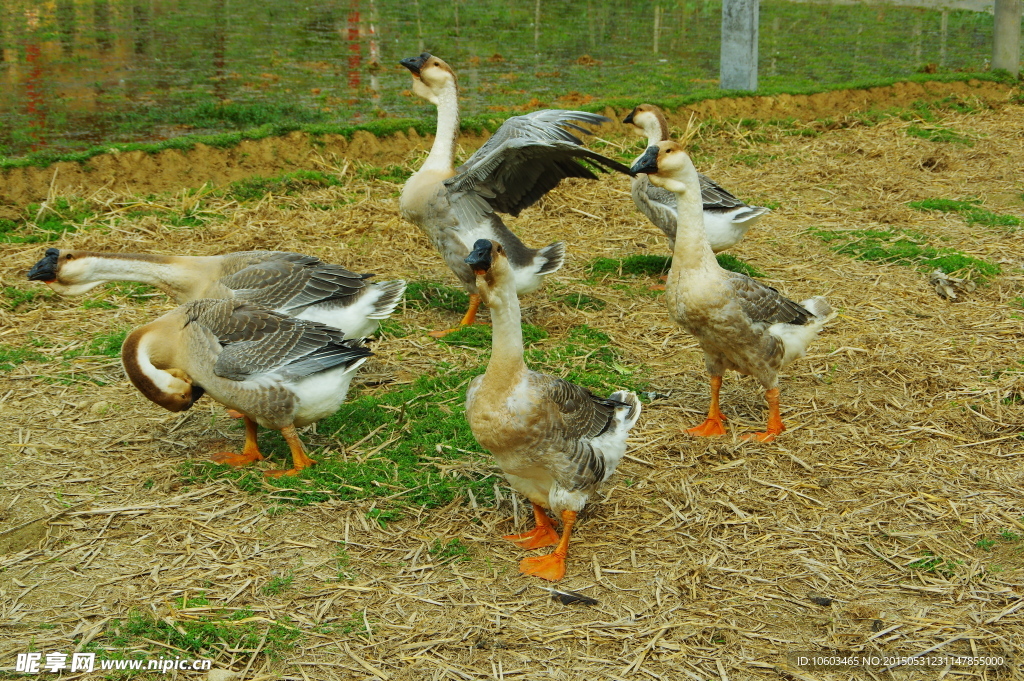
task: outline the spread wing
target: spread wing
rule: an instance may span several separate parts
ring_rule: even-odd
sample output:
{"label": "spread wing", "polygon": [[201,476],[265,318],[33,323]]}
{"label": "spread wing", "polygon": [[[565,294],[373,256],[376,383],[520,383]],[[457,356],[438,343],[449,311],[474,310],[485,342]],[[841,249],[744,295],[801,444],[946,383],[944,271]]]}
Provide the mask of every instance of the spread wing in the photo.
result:
{"label": "spread wing", "polygon": [[582,141],[569,131],[590,132],[571,121],[596,124],[610,121],[606,117],[586,112],[558,110],[543,110],[508,119],[482,147],[457,169],[457,174],[444,182],[454,202],[463,193],[475,193],[490,205],[492,209],[515,216],[538,200],[566,177],[597,179],[592,168],[600,172],[612,170],[629,173],[626,166],[582,146]]}
{"label": "spread wing", "polygon": [[187,323],[200,324],[216,338],[221,347],[214,368],[216,375],[233,380],[247,380],[269,372],[280,373],[288,377],[302,377],[341,365],[346,365],[373,354],[356,340],[345,340],[341,331],[319,323],[290,317],[237,300],[216,301],[200,300],[188,304],[192,307],[187,316]]}
{"label": "spread wing", "polygon": [[333,301],[346,302],[358,296],[366,285],[365,279],[370,275],[359,275],[339,266],[327,264],[314,257],[291,253],[275,253],[266,259],[252,264],[220,279],[221,284],[234,291],[237,297],[242,298],[257,306],[294,314],[312,305]]}
{"label": "spread wing", "polygon": [[762,322],[767,324],[784,323],[804,325],[814,316],[799,304],[785,297],[777,290],[742,274],[729,272],[728,284],[734,291],[744,313],[754,322]]}
{"label": "spread wing", "polygon": [[593,447],[590,441],[604,433],[612,426],[616,407],[627,406],[619,401],[597,397],[588,390],[564,380],[551,378],[544,396],[557,407],[558,416],[552,423],[553,435],[561,440],[565,459],[558,471],[559,482],[572,492],[602,481],[605,476],[605,461],[603,455]]}

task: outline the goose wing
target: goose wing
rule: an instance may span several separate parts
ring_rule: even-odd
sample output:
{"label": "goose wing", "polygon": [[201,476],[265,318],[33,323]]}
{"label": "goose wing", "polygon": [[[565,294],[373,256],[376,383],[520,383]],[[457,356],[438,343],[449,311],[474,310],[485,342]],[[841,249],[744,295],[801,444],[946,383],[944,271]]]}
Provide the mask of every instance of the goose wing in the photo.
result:
{"label": "goose wing", "polygon": [[466,193],[474,193],[483,199],[492,209],[515,216],[538,200],[566,177],[596,179],[594,172],[584,161],[598,171],[614,170],[629,173],[626,166],[582,146],[582,141],[568,130],[590,133],[572,121],[597,124],[609,121],[607,117],[580,111],[544,110],[508,119],[491,138],[456,171],[456,175],[444,182],[453,200]]}
{"label": "goose wing", "polygon": [[629,406],[616,400],[597,397],[587,389],[561,379],[550,379],[545,392],[545,397],[558,411],[550,422],[552,439],[559,440],[564,458],[555,469],[561,485],[572,492],[603,481],[606,470],[604,455],[594,448],[590,441],[606,432],[613,425],[616,407]]}
{"label": "goose wing", "polygon": [[186,327],[194,323],[199,325],[215,338],[221,349],[216,357],[214,373],[225,378],[242,381],[254,378],[261,374],[278,373],[287,378],[299,378],[355,361],[373,354],[356,340],[345,340],[342,331],[316,322],[297,319],[241,301],[233,300],[219,301],[201,300],[189,304],[193,308],[186,313]]}
{"label": "goose wing", "polygon": [[[700,187],[703,206],[704,210],[715,209],[728,209],[741,207],[747,205],[739,199],[705,175],[698,173]],[[675,206],[675,194],[671,195]]]}
{"label": "goose wing", "polygon": [[803,325],[815,317],[806,308],[782,295],[778,290],[739,273],[729,272],[727,283],[734,293],[743,311],[751,321],[769,324],[780,323]]}
{"label": "goose wing", "polygon": [[309,306],[335,300],[346,301],[358,296],[366,285],[365,280],[369,275],[359,275],[339,266],[325,263],[314,257],[291,253],[275,253],[271,258],[254,263],[220,279],[221,284],[234,291],[236,296],[245,299],[255,305],[294,314]]}
{"label": "goose wing", "polygon": [[634,178],[632,186],[632,194],[634,202],[643,214],[669,237],[674,239],[677,227],[677,199],[676,194],[652,184],[644,173]]}

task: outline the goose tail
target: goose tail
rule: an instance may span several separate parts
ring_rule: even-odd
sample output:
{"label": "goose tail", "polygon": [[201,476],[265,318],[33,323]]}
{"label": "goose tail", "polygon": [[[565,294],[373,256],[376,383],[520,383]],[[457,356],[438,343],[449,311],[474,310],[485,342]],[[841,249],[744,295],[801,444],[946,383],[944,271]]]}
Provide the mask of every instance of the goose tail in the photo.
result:
{"label": "goose tail", "polygon": [[372,305],[372,309],[366,316],[371,319],[385,319],[389,317],[401,301],[407,285],[406,281],[400,279],[375,283],[370,286],[371,290],[377,291],[377,296]]}
{"label": "goose tail", "polygon": [[540,263],[540,267],[537,271],[537,275],[544,275],[549,274],[561,268],[564,263],[565,253],[565,242],[556,242],[537,251],[536,261]]}

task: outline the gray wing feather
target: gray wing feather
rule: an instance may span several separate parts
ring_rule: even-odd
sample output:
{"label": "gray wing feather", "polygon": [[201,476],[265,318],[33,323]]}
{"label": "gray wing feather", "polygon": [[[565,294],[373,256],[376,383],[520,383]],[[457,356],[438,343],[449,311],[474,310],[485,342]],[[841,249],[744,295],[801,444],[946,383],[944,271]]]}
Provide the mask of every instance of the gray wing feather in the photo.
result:
{"label": "gray wing feather", "polygon": [[594,449],[590,441],[604,433],[613,425],[616,408],[627,405],[616,400],[598,397],[586,389],[562,379],[552,379],[547,387],[546,396],[557,408],[560,419],[552,424],[563,443],[566,464],[559,472],[560,482],[570,491],[580,490],[603,481],[605,477],[605,460],[601,453]]}
{"label": "gray wing feather", "polygon": [[715,182],[705,175],[698,173],[703,206],[704,210],[713,210],[717,209],[724,210],[741,207],[747,205]]}
{"label": "gray wing feather", "polygon": [[289,377],[302,377],[354,361],[372,354],[356,340],[345,340],[343,332],[319,323],[293,318],[237,300],[217,301],[200,300],[189,317],[189,323],[199,323],[212,334],[222,347],[214,367],[214,374],[233,380],[246,380],[262,373],[277,372]]}
{"label": "gray wing feather", "polygon": [[582,141],[565,128],[586,133],[590,132],[571,121],[599,124],[610,120],[603,116],[580,111],[545,110],[508,119],[492,137],[457,170],[457,174],[444,182],[454,201],[463,193],[474,193],[488,203],[492,209],[515,216],[538,200],[566,177],[597,179],[594,171],[582,162],[587,162],[598,172],[612,170],[629,173],[626,166],[582,146]]}
{"label": "gray wing feather", "polygon": [[769,324],[784,323],[803,325],[815,317],[811,313],[799,304],[785,297],[777,290],[742,274],[732,272],[728,272],[729,276],[727,282],[734,292],[744,313],[754,322],[761,322]]}
{"label": "gray wing feather", "polygon": [[219,280],[222,285],[234,291],[236,295],[258,306],[295,314],[312,305],[335,301],[346,304],[362,293],[367,275],[359,275],[339,266],[327,264],[314,257],[288,253],[273,253],[273,257],[250,265]]}

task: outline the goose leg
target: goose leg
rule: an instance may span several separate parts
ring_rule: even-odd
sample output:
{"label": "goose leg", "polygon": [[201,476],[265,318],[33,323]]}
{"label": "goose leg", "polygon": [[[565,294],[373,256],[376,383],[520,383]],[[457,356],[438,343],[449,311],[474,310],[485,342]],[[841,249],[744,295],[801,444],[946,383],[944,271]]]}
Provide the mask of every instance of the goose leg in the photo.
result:
{"label": "goose leg", "polygon": [[466,326],[474,324],[477,312],[481,303],[481,296],[475,293],[470,295],[470,302],[466,313],[460,322],[458,327],[450,329],[429,332],[429,335],[436,338],[441,338]]}
{"label": "goose leg", "polygon": [[240,417],[244,419],[246,431],[244,448],[241,453],[223,452],[212,454],[210,458],[216,463],[229,465],[235,467],[241,467],[264,459],[257,446],[257,423],[244,414]]}
{"label": "goose leg", "polygon": [[282,434],[289,446],[293,460],[293,468],[286,470],[273,470],[264,472],[266,476],[276,478],[296,475],[302,470],[311,466],[315,465],[316,461],[312,460],[305,454],[303,446],[295,430],[294,426],[288,426],[281,429]]}
{"label": "goose leg", "polygon": [[565,562],[572,530],[578,513],[567,510],[562,512],[563,531],[560,539],[554,551],[550,554],[522,559],[520,566],[520,571],[525,574],[537,576],[550,581],[559,581],[565,574]]}
{"label": "goose leg", "polygon": [[711,387],[711,401],[709,407],[708,415],[705,421],[698,426],[692,428],[686,429],[686,432],[698,436],[713,436],[722,435],[726,432],[723,422],[726,418],[721,412],[719,406],[719,394],[722,381],[722,376],[711,375],[710,379]]}
{"label": "goose leg", "polygon": [[533,508],[536,527],[528,532],[520,534],[503,536],[503,539],[509,540],[526,549],[540,548],[557,544],[559,540],[559,536],[555,530],[551,521],[542,507],[534,503]]}
{"label": "goose leg", "polygon": [[743,435],[741,439],[748,440],[755,440],[761,442],[770,442],[774,440],[776,435],[780,434],[786,429],[781,419],[779,404],[779,396],[780,392],[778,388],[774,388],[767,391],[765,395],[769,408],[769,416],[765,432],[750,433]]}

